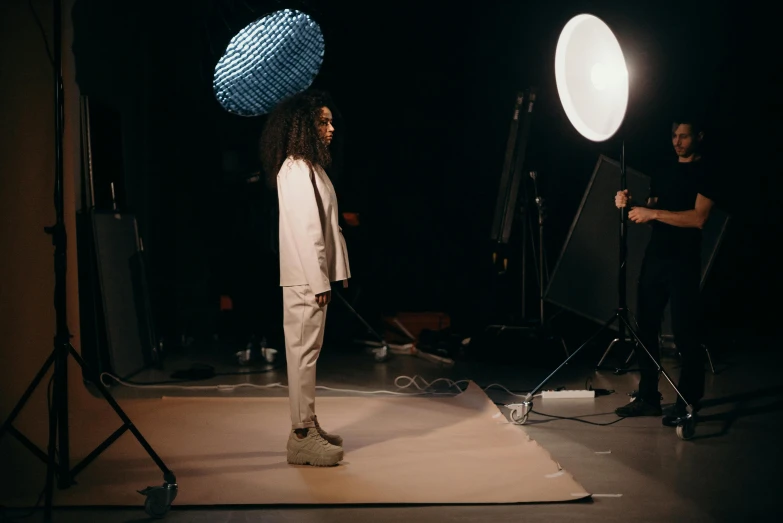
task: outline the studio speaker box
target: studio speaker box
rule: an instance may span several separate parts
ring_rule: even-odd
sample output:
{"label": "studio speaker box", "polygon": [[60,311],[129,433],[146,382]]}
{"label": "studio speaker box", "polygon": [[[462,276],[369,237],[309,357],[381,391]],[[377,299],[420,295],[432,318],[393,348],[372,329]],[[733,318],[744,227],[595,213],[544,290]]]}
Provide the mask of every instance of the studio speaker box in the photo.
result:
{"label": "studio speaker box", "polygon": [[[620,163],[602,155],[598,160],[545,291],[545,300],[560,307],[603,325],[612,318],[618,307],[619,236],[620,218],[613,201],[620,182]],[[632,316],[636,308],[637,296],[637,282],[645,249],[651,235],[651,226],[642,224],[635,224],[629,221],[627,235],[627,305]],[[703,230],[702,253],[702,282],[703,286],[716,255],[729,219],[726,213],[714,207]],[[627,189],[638,198],[645,197],[649,191],[650,177],[627,166]],[[661,332],[663,337],[671,337],[670,309],[667,304]],[[617,330],[620,323],[614,321],[610,328]]]}

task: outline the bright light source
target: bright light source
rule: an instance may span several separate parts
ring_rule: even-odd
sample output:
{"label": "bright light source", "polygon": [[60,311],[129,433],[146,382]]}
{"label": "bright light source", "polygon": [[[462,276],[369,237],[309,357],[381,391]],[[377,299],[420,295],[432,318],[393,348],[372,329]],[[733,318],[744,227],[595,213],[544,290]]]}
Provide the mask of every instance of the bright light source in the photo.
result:
{"label": "bright light source", "polygon": [[606,67],[602,63],[598,62],[592,67],[591,72],[591,80],[595,88],[599,90],[603,90],[607,87],[608,83],[608,76],[609,74]]}
{"label": "bright light source", "polygon": [[629,90],[627,70],[623,54],[618,41],[607,25],[597,17],[587,14],[580,14],[569,21],[562,30],[556,49],[555,64],[556,83],[561,101],[567,116],[579,133],[593,141],[605,141],[616,133],[623,121],[627,107]]}
{"label": "bright light source", "polygon": [[213,90],[218,101],[227,111],[243,116],[257,116],[269,112],[280,100],[304,90],[311,85],[323,62],[324,40],[319,26],[307,15],[299,11],[286,9],[265,16],[248,25],[232,38],[215,68],[213,83]]}

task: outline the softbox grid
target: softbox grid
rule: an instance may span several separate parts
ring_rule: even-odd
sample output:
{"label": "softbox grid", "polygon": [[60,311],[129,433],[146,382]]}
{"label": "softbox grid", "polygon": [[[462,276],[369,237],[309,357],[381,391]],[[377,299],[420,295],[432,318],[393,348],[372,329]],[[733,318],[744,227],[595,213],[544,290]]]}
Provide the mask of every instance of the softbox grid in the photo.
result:
{"label": "softbox grid", "polygon": [[324,38],[318,24],[306,14],[296,10],[284,9],[265,16],[246,26],[230,40],[225,52],[216,65],[213,80],[213,89],[217,100],[226,111],[242,116],[259,116],[267,113],[281,100],[302,91],[311,85],[323,62],[324,52]]}

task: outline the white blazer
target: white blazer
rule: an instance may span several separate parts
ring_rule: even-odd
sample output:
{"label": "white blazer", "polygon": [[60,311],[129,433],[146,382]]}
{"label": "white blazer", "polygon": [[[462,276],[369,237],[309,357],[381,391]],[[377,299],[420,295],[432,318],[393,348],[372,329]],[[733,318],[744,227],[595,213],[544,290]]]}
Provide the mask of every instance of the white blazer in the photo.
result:
{"label": "white blazer", "polygon": [[311,170],[305,161],[288,157],[277,174],[277,189],[279,209],[280,286],[309,285],[316,295],[332,289],[330,283],[350,279],[350,270],[346,244],[340,227],[337,197],[332,183],[324,170],[319,165]]}

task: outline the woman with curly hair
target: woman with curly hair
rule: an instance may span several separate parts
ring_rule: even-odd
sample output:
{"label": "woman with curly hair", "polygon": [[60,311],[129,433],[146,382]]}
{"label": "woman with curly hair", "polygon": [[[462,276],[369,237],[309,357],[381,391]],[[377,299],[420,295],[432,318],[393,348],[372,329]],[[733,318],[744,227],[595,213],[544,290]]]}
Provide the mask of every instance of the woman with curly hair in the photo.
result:
{"label": "woman with curly hair", "polygon": [[331,282],[343,281],[346,286],[350,271],[346,245],[338,221],[339,215],[335,189],[325,170],[331,163],[330,145],[334,134],[332,103],[328,95],[321,91],[307,90],[280,102],[269,115],[261,137],[261,161],[271,186],[276,188],[279,206],[279,236],[280,284],[283,292],[284,322],[289,398],[292,426],[287,445],[287,459],[290,464],[325,466],[335,465],[343,459],[342,438],[328,433],[320,427],[314,411],[316,364],[323,342],[327,308],[331,298]]}

